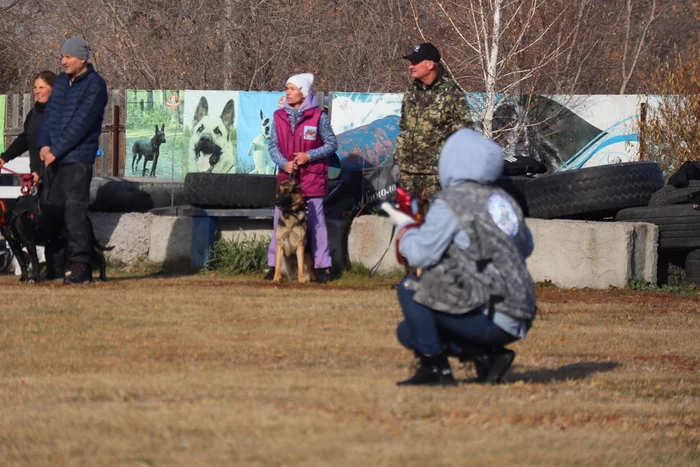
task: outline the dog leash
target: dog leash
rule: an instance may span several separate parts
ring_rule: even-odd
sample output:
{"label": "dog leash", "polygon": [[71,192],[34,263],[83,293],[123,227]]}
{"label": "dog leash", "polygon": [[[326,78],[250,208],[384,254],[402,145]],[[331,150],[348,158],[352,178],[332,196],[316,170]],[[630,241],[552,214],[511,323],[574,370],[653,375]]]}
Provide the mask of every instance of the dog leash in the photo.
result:
{"label": "dog leash", "polygon": [[20,176],[23,182],[21,186],[20,191],[22,195],[31,195],[35,187],[35,184],[33,179],[33,175],[29,174],[21,174],[8,168],[4,166],[0,166],[0,169],[5,170],[10,173],[16,175]]}

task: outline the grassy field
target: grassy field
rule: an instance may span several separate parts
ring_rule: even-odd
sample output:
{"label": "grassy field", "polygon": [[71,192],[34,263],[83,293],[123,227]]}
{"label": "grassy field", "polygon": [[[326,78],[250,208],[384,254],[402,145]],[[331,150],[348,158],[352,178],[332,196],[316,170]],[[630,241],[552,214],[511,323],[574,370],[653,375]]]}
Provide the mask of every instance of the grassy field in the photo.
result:
{"label": "grassy field", "polygon": [[106,283],[86,286],[20,285],[13,276],[0,276],[3,303],[0,318],[0,465],[157,465],[161,466],[230,465],[700,465],[700,296],[696,293],[678,295],[626,290],[562,290],[551,287],[538,288],[540,315],[528,338],[514,346],[518,356],[503,385],[491,387],[467,383],[474,371],[453,361],[454,374],[463,381],[457,388],[397,388],[394,383],[410,374],[411,354],[396,343],[393,331],[401,316],[389,280],[348,279],[325,286],[273,285],[255,279],[209,275],[179,276],[116,276]]}

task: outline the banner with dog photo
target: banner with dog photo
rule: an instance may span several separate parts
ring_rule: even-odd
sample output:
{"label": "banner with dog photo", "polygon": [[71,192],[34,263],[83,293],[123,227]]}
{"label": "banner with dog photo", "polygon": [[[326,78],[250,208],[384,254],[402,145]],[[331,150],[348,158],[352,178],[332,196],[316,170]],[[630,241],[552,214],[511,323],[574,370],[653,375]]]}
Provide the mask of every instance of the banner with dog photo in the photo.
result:
{"label": "banner with dog photo", "polygon": [[237,140],[236,123],[238,116],[239,102],[239,91],[216,91],[186,90],[185,95],[183,134],[183,175],[190,172],[233,173],[237,173]]}
{"label": "banner with dog photo", "polygon": [[276,168],[269,157],[268,145],[274,112],[279,109],[279,101],[285,94],[281,92],[240,92],[238,97],[239,109],[236,126],[238,162],[236,171],[240,173],[261,174],[276,174]]}
{"label": "banner with dog photo", "polygon": [[182,138],[182,104],[184,92],[180,90],[126,90],[126,150],[125,175],[133,177],[153,177],[169,179],[183,179],[183,175],[181,154]]}

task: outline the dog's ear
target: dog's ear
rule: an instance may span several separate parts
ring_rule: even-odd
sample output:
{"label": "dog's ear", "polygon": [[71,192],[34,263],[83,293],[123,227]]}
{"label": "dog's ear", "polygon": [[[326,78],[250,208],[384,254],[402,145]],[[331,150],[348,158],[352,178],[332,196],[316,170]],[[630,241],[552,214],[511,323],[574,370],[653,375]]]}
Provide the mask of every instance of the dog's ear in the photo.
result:
{"label": "dog's ear", "polygon": [[231,98],[226,104],[222,112],[221,117],[222,120],[226,126],[228,130],[232,129],[235,118],[235,113],[234,102]]}
{"label": "dog's ear", "polygon": [[155,130],[156,134],[160,131],[157,124],[155,126]]}
{"label": "dog's ear", "polygon": [[161,131],[164,132],[164,122],[161,127]]}
{"label": "dog's ear", "polygon": [[208,104],[207,100],[205,96],[201,96],[200,100],[195,110],[193,122],[193,126],[198,122],[205,116],[208,115]]}

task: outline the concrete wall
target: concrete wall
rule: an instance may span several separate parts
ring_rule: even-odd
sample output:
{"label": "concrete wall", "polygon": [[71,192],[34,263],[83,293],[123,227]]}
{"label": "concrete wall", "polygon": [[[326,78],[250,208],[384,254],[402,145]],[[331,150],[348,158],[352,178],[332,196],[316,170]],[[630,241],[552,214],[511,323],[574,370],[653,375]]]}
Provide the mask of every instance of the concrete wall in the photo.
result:
{"label": "concrete wall", "polygon": [[149,239],[148,261],[153,263],[174,264],[189,264],[192,234],[192,218],[181,216],[153,216],[152,224]]}
{"label": "concrete wall", "polygon": [[398,263],[395,250],[395,229],[387,217],[370,215],[355,218],[351,226],[348,241],[348,251],[350,264],[361,264],[380,273],[389,273],[405,269],[402,265]]}
{"label": "concrete wall", "polygon": [[92,221],[96,237],[102,245],[113,246],[114,249],[105,253],[106,258],[109,264],[117,266],[132,266],[148,260],[152,226],[154,216],[149,213],[113,213],[91,212],[90,217]]}
{"label": "concrete wall", "polygon": [[[561,220],[526,219],[532,232],[536,250],[527,261],[528,267],[535,281],[549,281],[563,287],[579,287],[606,288],[610,286],[625,287],[630,279],[639,278],[654,284],[657,280],[657,261],[658,227],[652,224],[612,222],[596,222]],[[379,272],[388,272],[401,268],[396,259],[392,225],[386,218],[375,216],[361,216],[353,221],[348,243],[351,262],[362,264],[368,268],[377,267]]]}
{"label": "concrete wall", "polygon": [[549,281],[563,287],[579,287],[606,288],[610,286],[625,287],[630,279],[637,278],[656,284],[657,262],[658,227],[652,224],[613,222],[595,222],[560,220],[527,219],[527,223],[532,232],[535,244],[535,251],[527,261],[528,267],[535,281]]}
{"label": "concrete wall", "polygon": [[[656,284],[657,262],[658,227],[652,224],[637,223],[526,219],[534,237],[535,251],[528,261],[528,267],[535,281],[549,281],[563,287],[579,287],[606,288],[610,286],[625,287],[630,279],[637,278]],[[156,263],[189,263],[192,234],[192,218],[180,216],[158,216],[136,213],[91,213],[98,240],[116,247],[106,255],[111,264],[132,266],[146,260]],[[360,216],[353,221],[348,239],[349,262],[375,268],[380,274],[403,269],[396,261],[393,225],[383,216]],[[223,238],[232,238],[242,233],[247,235],[254,234],[269,237],[272,233],[271,219],[241,219],[221,221],[220,227]]]}

